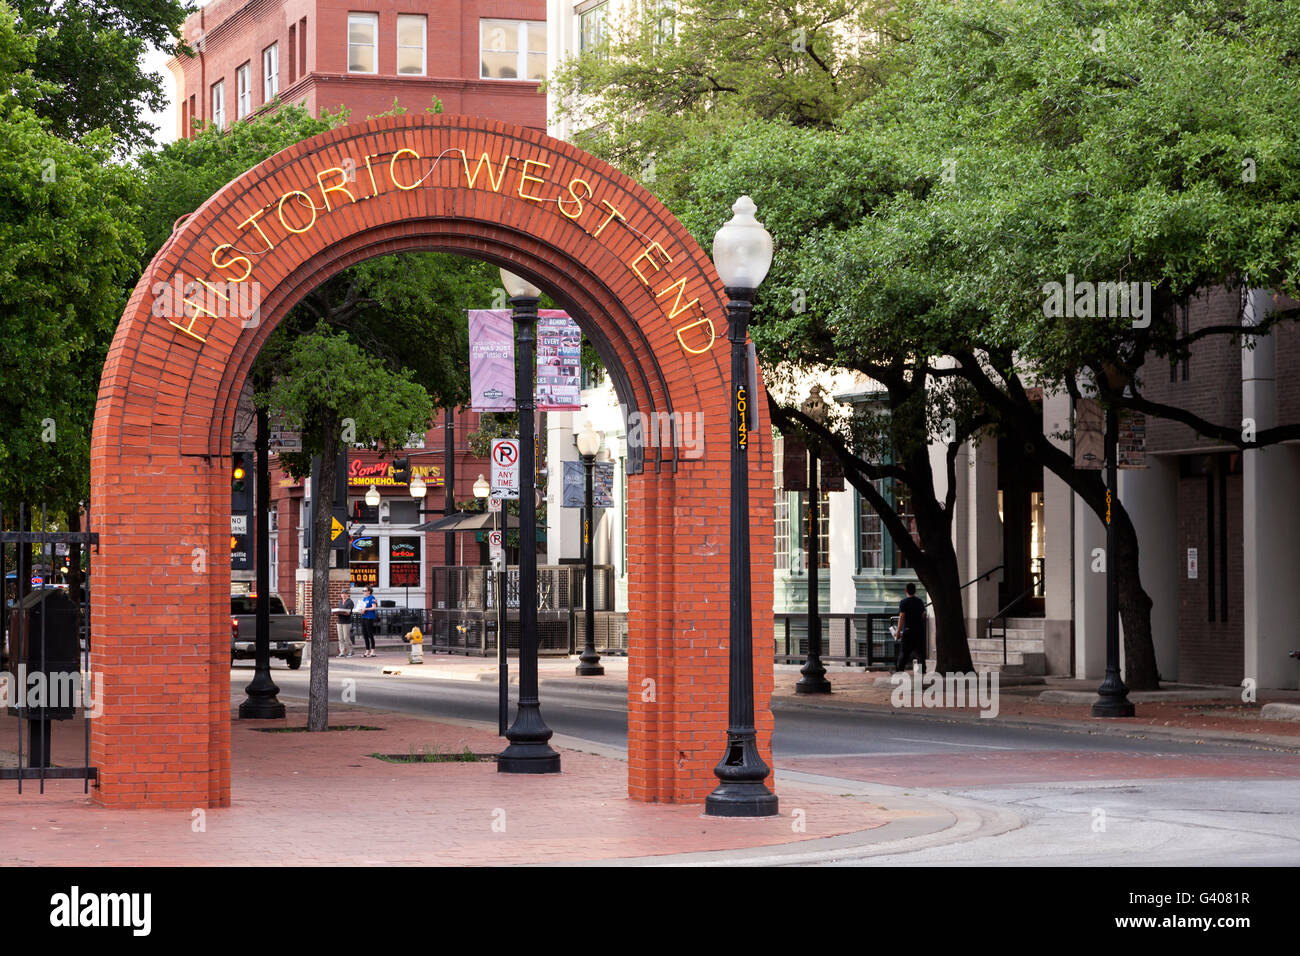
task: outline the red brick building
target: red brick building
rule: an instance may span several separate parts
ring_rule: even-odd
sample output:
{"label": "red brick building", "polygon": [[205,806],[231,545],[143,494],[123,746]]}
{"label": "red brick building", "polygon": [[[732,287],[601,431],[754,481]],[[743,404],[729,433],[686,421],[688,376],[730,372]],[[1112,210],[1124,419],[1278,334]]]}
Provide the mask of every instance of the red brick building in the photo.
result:
{"label": "red brick building", "polygon": [[[182,32],[194,54],[168,63],[175,77],[178,133],[192,136],[196,125],[226,126],[284,103],[304,103],[311,113],[347,107],[354,121],[391,110],[395,102],[412,113],[423,113],[437,97],[448,114],[474,115],[542,130],[546,128],[546,99],[538,90],[546,65],[546,5],[544,0],[469,0],[435,4],[419,0],[213,0],[188,17]],[[378,598],[423,607],[432,567],[445,564],[445,536],[411,534],[408,529],[437,515],[417,513],[445,507],[443,415],[439,412],[421,448],[410,448],[411,464],[427,484],[423,503],[411,497],[408,484],[393,484],[388,460],[362,450],[349,458],[348,511],[365,531],[363,548],[351,550],[353,582],[374,584]],[[271,487],[274,516],[273,587],[292,611],[301,603],[304,557],[305,487],[274,468]],[[461,410],[455,416],[454,501],[472,501],[474,480],[488,467],[469,452],[466,438],[478,425],[478,414]],[[471,534],[455,539],[456,563],[480,564],[484,548]],[[384,498],[378,510],[365,507],[363,497],[372,483]],[[418,541],[418,557],[409,558]],[[251,571],[236,576],[251,579]]]}
{"label": "red brick building", "polygon": [[437,96],[447,113],[481,116],[540,129],[546,128],[546,102],[538,87],[546,65],[546,5],[544,0],[465,0],[433,4],[423,0],[213,0],[192,14],[182,32],[195,55],[173,59],[168,65],[175,76],[178,134],[190,136],[194,122],[224,126],[266,108],[277,96],[284,102],[304,103],[313,114],[346,106],[355,121],[392,110],[395,100],[408,111],[423,112]]}

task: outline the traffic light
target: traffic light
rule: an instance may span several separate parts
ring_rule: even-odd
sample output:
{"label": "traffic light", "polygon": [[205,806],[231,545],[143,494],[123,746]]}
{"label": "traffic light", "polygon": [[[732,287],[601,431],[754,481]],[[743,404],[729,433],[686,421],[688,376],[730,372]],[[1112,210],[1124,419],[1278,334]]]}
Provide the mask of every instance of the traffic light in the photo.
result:
{"label": "traffic light", "polygon": [[409,484],[411,477],[411,472],[409,462],[409,458],[394,459],[392,466],[394,483],[401,484]]}
{"label": "traffic light", "polygon": [[245,480],[246,476],[245,461],[245,457],[243,453],[235,453],[232,457],[232,482],[231,486],[232,494],[242,494],[245,490]]}

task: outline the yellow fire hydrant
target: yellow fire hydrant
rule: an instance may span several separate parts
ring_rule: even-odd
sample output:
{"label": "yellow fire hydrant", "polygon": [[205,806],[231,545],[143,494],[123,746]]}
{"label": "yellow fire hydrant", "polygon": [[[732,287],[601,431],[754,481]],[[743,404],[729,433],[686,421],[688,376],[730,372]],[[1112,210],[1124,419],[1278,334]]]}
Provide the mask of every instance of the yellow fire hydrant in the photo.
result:
{"label": "yellow fire hydrant", "polygon": [[409,662],[413,664],[419,663],[423,664],[422,637],[422,633],[418,627],[414,627],[406,636],[409,643]]}

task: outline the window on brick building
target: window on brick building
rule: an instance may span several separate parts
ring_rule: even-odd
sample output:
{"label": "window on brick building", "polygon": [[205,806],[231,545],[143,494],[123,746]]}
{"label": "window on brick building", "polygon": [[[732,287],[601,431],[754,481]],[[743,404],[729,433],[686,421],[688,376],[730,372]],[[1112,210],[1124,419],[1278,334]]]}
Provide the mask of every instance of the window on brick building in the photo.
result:
{"label": "window on brick building", "polygon": [[484,20],[480,20],[481,78],[494,79],[519,79],[538,81],[544,79],[546,64],[546,23],[542,21]]}
{"label": "window on brick building", "polygon": [[426,74],[426,47],[427,17],[422,15],[399,15],[397,19],[397,74],[422,75]]}
{"label": "window on brick building", "polygon": [[378,13],[351,13],[348,20],[349,72],[358,73],[377,73],[377,49]]}
{"label": "window on brick building", "polygon": [[271,102],[279,93],[279,58],[278,44],[274,44],[263,50],[263,72],[264,76],[263,93],[263,102]]}
{"label": "window on brick building", "polygon": [[244,119],[251,111],[251,71],[250,64],[246,63],[238,68],[236,73],[237,85],[237,119]]}
{"label": "window on brick building", "polygon": [[211,90],[211,112],[212,124],[219,129],[224,128],[225,118],[224,79],[212,85]]}

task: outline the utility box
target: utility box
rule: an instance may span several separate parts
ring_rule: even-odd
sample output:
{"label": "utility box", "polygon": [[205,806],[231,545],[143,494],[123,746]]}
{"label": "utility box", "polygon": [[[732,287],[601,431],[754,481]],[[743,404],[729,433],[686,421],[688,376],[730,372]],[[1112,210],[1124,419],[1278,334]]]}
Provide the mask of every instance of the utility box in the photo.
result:
{"label": "utility box", "polygon": [[[44,707],[24,707],[22,716],[30,720],[71,719],[74,715],[74,702],[80,697],[80,652],[77,623],[77,606],[63,590],[52,588],[40,588],[31,592],[11,612],[9,635],[10,648],[9,670],[14,691],[12,698],[28,703],[33,674],[44,674]],[[16,717],[20,711],[11,705],[8,712]]]}

